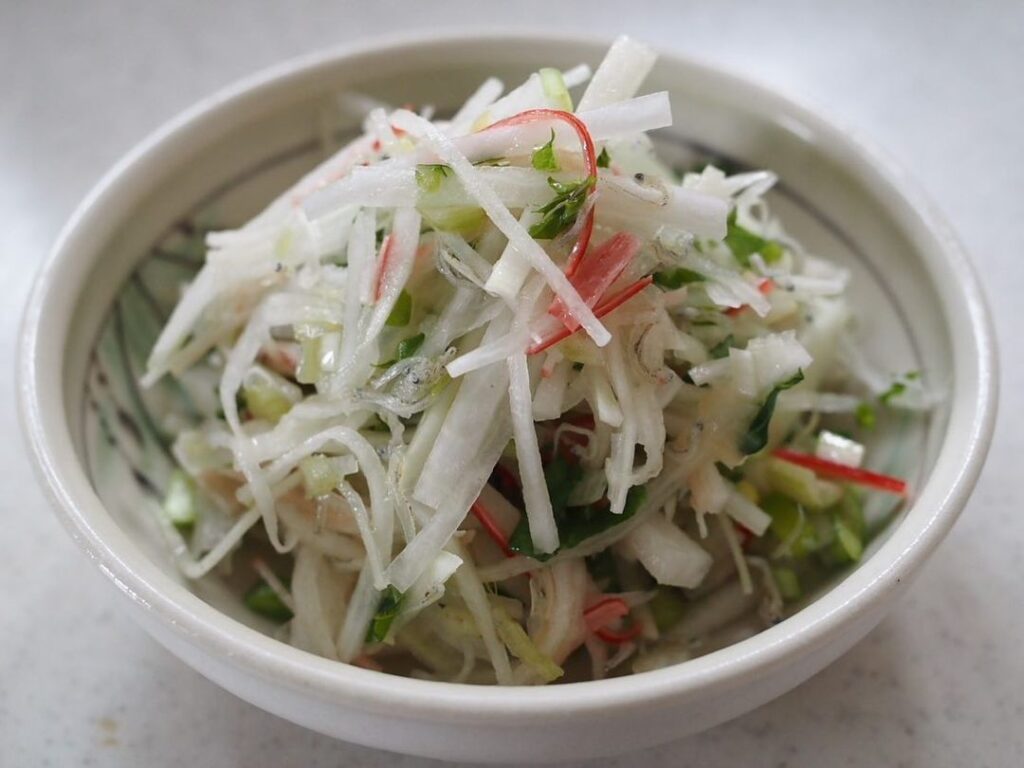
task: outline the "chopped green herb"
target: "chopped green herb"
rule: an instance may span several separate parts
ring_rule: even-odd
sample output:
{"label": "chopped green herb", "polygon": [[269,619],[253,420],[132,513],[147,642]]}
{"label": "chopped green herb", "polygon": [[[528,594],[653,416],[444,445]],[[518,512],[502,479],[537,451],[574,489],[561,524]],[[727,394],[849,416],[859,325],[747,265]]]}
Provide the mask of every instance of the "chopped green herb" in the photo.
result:
{"label": "chopped green herb", "polygon": [[597,178],[590,176],[580,181],[563,183],[549,177],[548,184],[557,193],[552,201],[537,210],[544,218],[529,228],[529,234],[536,239],[551,239],[572,228],[586,200],[589,191],[595,184]]}
{"label": "chopped green herb", "polygon": [[397,360],[402,360],[413,356],[419,349],[422,345],[425,339],[425,333],[420,333],[399,342],[397,349]]}
{"label": "chopped green herb", "polygon": [[548,142],[533,152],[531,162],[533,167],[538,170],[552,172],[560,170],[554,150],[555,133],[552,128],[550,138]]}
{"label": "chopped green herb", "polygon": [[734,209],[727,219],[727,232],[724,242],[743,267],[750,267],[750,257],[755,253],[760,253],[766,263],[771,264],[776,262],[782,257],[784,250],[782,245],[776,241],[769,240],[739,225],[736,221],[736,212]]}
{"label": "chopped green herb", "polygon": [[412,313],[412,299],[408,291],[402,290],[386,321],[386,325],[394,327],[403,327],[408,325],[411,319]]}
{"label": "chopped green herb", "polygon": [[292,612],[284,603],[278,595],[266,582],[262,580],[246,593],[244,600],[247,607],[255,613],[279,623],[283,623],[290,620],[293,616]]}
{"label": "chopped green herb", "polygon": [[895,398],[903,394],[907,388],[906,384],[900,381],[896,381],[887,390],[878,397],[878,399],[882,404],[887,405]]}
{"label": "chopped green herb", "polygon": [[904,378],[909,381],[913,381],[920,378],[920,371],[915,370],[909,372],[905,374]]}
{"label": "chopped green herb", "polygon": [[866,402],[862,402],[857,407],[855,411],[855,418],[859,426],[865,429],[873,429],[876,424],[876,412],[873,406]]}
{"label": "chopped green herb", "polygon": [[795,386],[804,380],[803,370],[798,370],[793,377],[775,386],[768,395],[753,418],[746,432],[741,438],[739,447],[742,453],[749,455],[756,453],[764,448],[768,441],[768,431],[775,408],[777,399],[781,392]]}
{"label": "chopped green herb", "polygon": [[366,643],[383,642],[400,610],[403,594],[390,584],[384,591],[379,602],[375,613],[368,628],[366,638]]}
{"label": "chopped green herb", "polygon": [[699,282],[703,282],[707,279],[699,273],[689,269],[680,267],[654,273],[653,278],[654,283],[660,287],[669,290],[675,290],[687,284]]}
{"label": "chopped green herb", "polygon": [[712,359],[722,359],[729,356],[729,351],[735,343],[735,337],[730,333],[726,338],[709,349],[709,354]]}
{"label": "chopped green herb", "polygon": [[509,546],[511,550],[543,562],[558,552],[574,548],[586,540],[627,520],[635,514],[646,498],[646,489],[642,485],[629,489],[623,513],[619,515],[612,513],[606,500],[581,507],[568,507],[567,502],[572,489],[581,479],[582,471],[578,466],[558,457],[546,467],[545,474],[555,520],[559,532],[560,548],[554,553],[537,553],[534,549],[527,519],[523,516],[509,539]]}
{"label": "chopped green herb", "polygon": [[187,529],[193,526],[197,518],[197,491],[194,481],[183,470],[177,469],[170,474],[163,504],[163,512],[173,525],[180,529]]}
{"label": "chopped green herb", "polygon": [[602,149],[597,158],[597,166],[600,168],[609,168],[611,159],[606,147],[602,147]]}
{"label": "chopped green herb", "polygon": [[444,164],[421,164],[416,166],[415,175],[416,181],[421,191],[425,193],[433,193],[438,191],[446,178],[452,174],[452,169],[448,166]]}

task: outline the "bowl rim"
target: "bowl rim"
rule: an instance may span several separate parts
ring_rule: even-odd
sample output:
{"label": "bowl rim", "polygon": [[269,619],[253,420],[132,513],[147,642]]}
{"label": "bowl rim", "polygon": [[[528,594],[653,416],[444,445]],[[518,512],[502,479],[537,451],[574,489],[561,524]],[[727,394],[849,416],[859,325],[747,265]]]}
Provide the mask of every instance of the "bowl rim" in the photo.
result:
{"label": "bowl rim", "polygon": [[898,592],[954,524],[976,482],[991,440],[998,398],[997,356],[991,318],[976,275],[951,227],[904,171],[878,148],[822,110],[720,66],[671,51],[659,51],[659,58],[672,66],[756,96],[761,102],[808,125],[866,179],[873,193],[900,209],[900,226],[931,240],[935,247],[920,255],[930,279],[937,281],[940,267],[957,286],[942,300],[946,316],[951,302],[961,303],[966,322],[947,328],[957,358],[953,375],[964,376],[974,392],[968,403],[958,396],[951,405],[948,426],[936,460],[954,470],[941,475],[933,469],[904,518],[878,550],[825,595],[784,622],[739,643],[679,665],[625,677],[553,686],[501,688],[426,681],[371,671],[321,658],[270,638],[224,615],[160,571],[112,520],[94,491],[74,450],[63,404],[64,351],[73,308],[77,307],[85,275],[100,258],[99,248],[87,265],[68,270],[82,247],[87,249],[108,216],[112,199],[128,193],[165,155],[183,151],[187,142],[213,119],[227,119],[239,102],[289,81],[298,81],[349,60],[441,46],[551,45],[595,52],[610,42],[601,36],[564,36],[520,30],[505,31],[462,29],[383,36],[313,52],[265,69],[216,91],[159,127],[118,161],[90,191],[68,220],[37,275],[22,319],[17,370],[20,419],[38,476],[71,537],[130,600],[206,654],[226,660],[265,681],[347,703],[360,709],[437,721],[456,716],[473,723],[518,724],[537,719],[659,703],[716,686],[730,687],[826,645],[852,627],[882,598]]}

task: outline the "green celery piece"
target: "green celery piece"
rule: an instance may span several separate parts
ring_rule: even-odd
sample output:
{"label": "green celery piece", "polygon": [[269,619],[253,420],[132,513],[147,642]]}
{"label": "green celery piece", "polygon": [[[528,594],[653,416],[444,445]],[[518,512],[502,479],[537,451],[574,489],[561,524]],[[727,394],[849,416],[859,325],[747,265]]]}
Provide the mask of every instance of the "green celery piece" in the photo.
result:
{"label": "green celery piece", "polygon": [[752,420],[747,430],[741,438],[739,446],[741,452],[748,455],[756,453],[763,449],[768,443],[768,432],[778,396],[783,391],[799,384],[804,378],[803,371],[798,371],[795,375],[789,379],[776,385],[769,393]]}
{"label": "green celery piece", "polygon": [[400,611],[403,594],[390,584],[383,592],[374,615],[367,630],[366,643],[383,642],[387,636],[392,624]]}
{"label": "green celery piece", "polygon": [[533,152],[531,160],[532,166],[538,170],[552,172],[556,172],[561,169],[558,164],[553,145],[555,138],[554,130],[552,128],[550,140],[544,145]]}
{"label": "green celery piece", "polygon": [[408,292],[403,289],[399,296],[386,321],[386,326],[397,327],[403,327],[408,325],[411,319],[413,308],[412,298]]}
{"label": "green celery piece", "polygon": [[265,582],[261,581],[246,593],[244,600],[247,607],[255,613],[282,624],[293,617],[293,613],[281,600],[275,591]]}
{"label": "green celery piece", "polygon": [[197,517],[197,489],[192,478],[182,470],[176,468],[170,475],[162,508],[164,513],[173,525],[180,529],[187,529],[195,524]]}
{"label": "green celery piece", "polygon": [[705,277],[699,273],[686,268],[679,267],[654,273],[653,278],[655,284],[662,288],[669,290],[675,290],[687,284],[706,281]]}

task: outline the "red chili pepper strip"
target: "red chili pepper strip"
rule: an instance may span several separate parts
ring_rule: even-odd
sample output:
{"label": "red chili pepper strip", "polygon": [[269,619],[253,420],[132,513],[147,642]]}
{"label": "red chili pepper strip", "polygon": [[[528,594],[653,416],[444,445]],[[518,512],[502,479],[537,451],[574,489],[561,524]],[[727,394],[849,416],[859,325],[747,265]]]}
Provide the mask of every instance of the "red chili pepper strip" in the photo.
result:
{"label": "red chili pepper strip", "polygon": [[605,642],[610,644],[621,645],[636,639],[642,632],[642,628],[637,624],[633,624],[628,628],[621,632],[611,630],[606,628],[597,630],[594,633],[598,638]]}
{"label": "red chili pepper strip", "polygon": [[[594,143],[585,124],[574,114],[561,110],[541,108],[528,110],[499,121],[489,126],[485,130],[518,125],[531,122],[556,120],[564,122],[576,132],[583,151],[584,166],[588,177],[597,180],[598,168]],[[593,227],[594,207],[590,206],[585,214],[579,236],[569,255],[565,270],[567,277],[573,275],[589,244]],[[587,194],[593,194],[593,186]]]}
{"label": "red chili pepper strip", "polygon": [[515,553],[509,548],[508,538],[478,498],[471,506],[471,510],[473,514],[493,541],[497,544],[507,558],[515,557]]}
{"label": "red chili pepper strip", "polygon": [[622,598],[614,597],[607,597],[596,603],[584,611],[584,620],[589,630],[602,641],[612,644],[623,644],[636,638],[641,633],[641,627],[635,624],[622,631],[610,629],[608,625],[628,615],[630,609],[628,604]]}
{"label": "red chili pepper strip", "polygon": [[[775,289],[777,287],[775,282],[769,278],[767,278],[758,283],[758,289],[761,294],[766,296],[771,294]],[[742,306],[726,309],[724,313],[728,316],[733,317],[741,313],[747,309],[747,305],[742,305]]]}
{"label": "red chili pepper strip", "polygon": [[614,597],[607,597],[594,604],[584,611],[584,619],[590,631],[596,631],[625,616],[629,613],[629,606],[622,598]]}
{"label": "red chili pepper strip", "polygon": [[773,451],[774,456],[783,460],[812,470],[817,474],[902,496],[907,495],[907,483],[903,480],[895,477],[841,464],[814,456],[782,448]]}
{"label": "red chili pepper strip", "polygon": [[[616,309],[652,283],[654,278],[647,276],[629,286],[613,296],[606,299],[595,307],[594,313],[597,318],[603,317]],[[533,355],[543,351],[571,336],[577,331],[563,327],[559,330],[540,340],[528,349],[527,354]]]}

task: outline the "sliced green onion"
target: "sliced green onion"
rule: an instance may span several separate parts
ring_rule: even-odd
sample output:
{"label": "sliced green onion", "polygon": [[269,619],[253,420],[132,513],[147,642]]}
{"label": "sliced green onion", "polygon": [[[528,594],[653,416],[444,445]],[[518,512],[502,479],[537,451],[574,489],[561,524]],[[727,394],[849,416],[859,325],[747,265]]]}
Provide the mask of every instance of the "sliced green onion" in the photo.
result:
{"label": "sliced green onion", "polygon": [[819,479],[812,470],[772,457],[768,463],[768,480],[774,490],[813,510],[821,510],[836,504],[843,495],[842,487],[834,483]]}
{"label": "sliced green onion", "polygon": [[606,147],[602,147],[600,154],[598,156],[596,161],[599,168],[608,168],[610,165],[610,156],[608,152]]}
{"label": "sliced green onion", "polygon": [[785,567],[772,567],[772,575],[783,599],[788,602],[794,601],[798,599],[802,596],[802,589],[797,574],[793,569]]}
{"label": "sliced green onion", "polygon": [[165,497],[163,503],[163,512],[173,525],[180,529],[190,528],[197,521],[197,489],[193,480],[183,471],[179,469],[173,471],[169,478]]}
{"label": "sliced green onion", "polygon": [[686,612],[686,602],[679,590],[671,587],[659,586],[656,591],[654,596],[648,604],[652,617],[659,632],[666,632],[678,623],[683,617]]}
{"label": "sliced green onion", "polygon": [[422,345],[425,339],[425,333],[420,333],[399,342],[397,349],[397,360],[402,360],[413,356],[419,349]]}
{"label": "sliced green onion", "polygon": [[807,517],[794,500],[777,493],[772,493],[762,501],[762,508],[772,519],[770,530],[780,542],[787,544],[787,551],[783,553],[799,559],[818,548],[819,541],[814,527],[807,524]]}
{"label": "sliced green onion", "polygon": [[573,111],[573,103],[560,70],[552,68],[541,68],[539,72],[544,93],[551,101],[554,107],[569,112]]}

